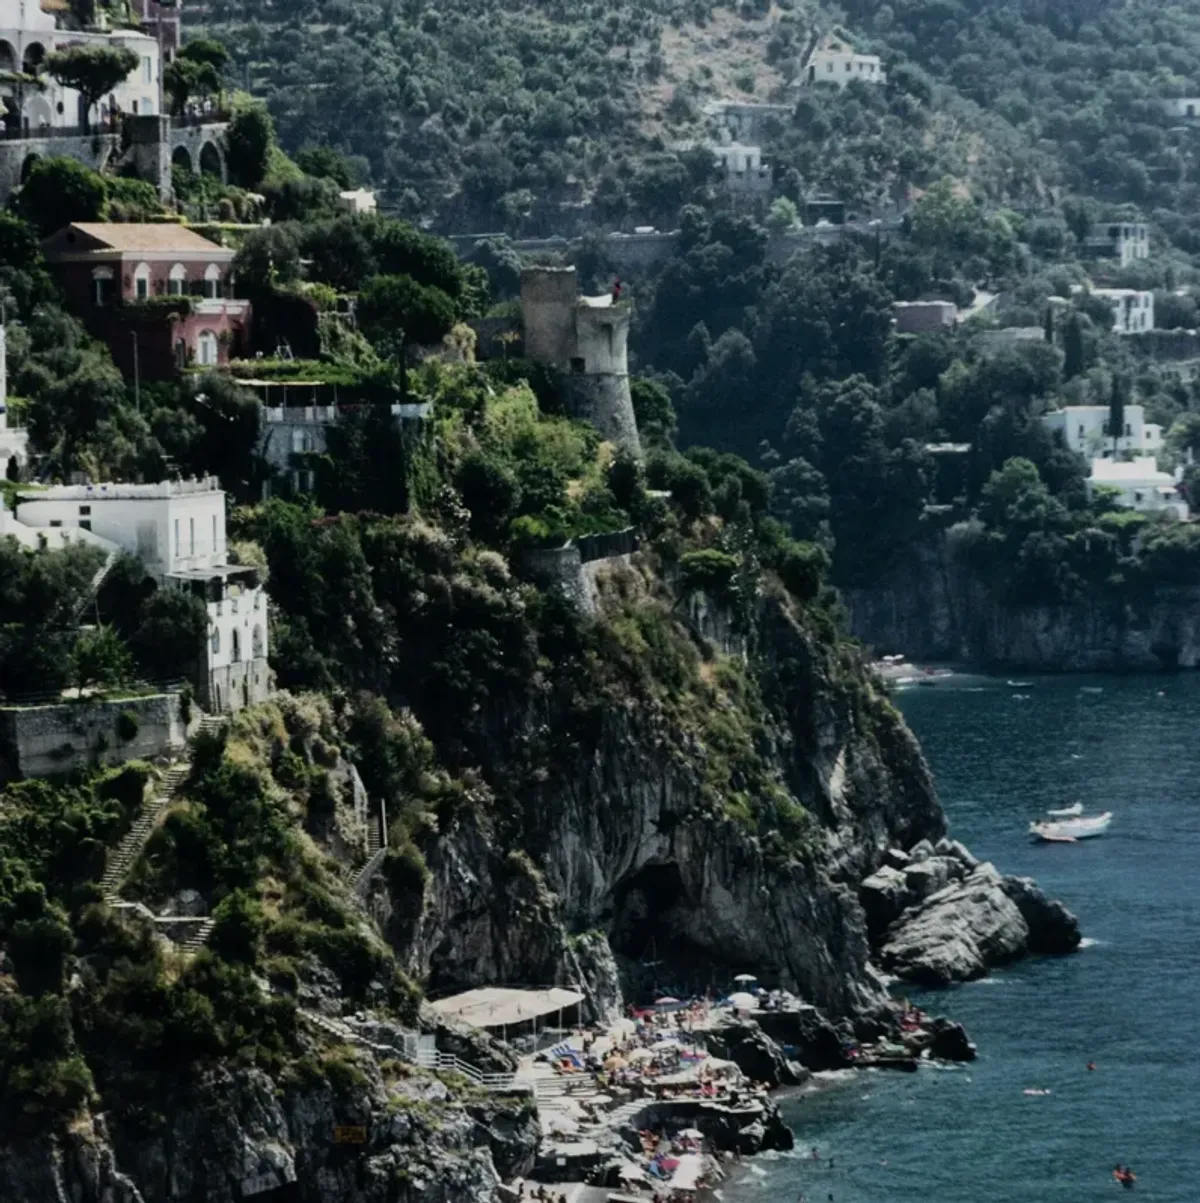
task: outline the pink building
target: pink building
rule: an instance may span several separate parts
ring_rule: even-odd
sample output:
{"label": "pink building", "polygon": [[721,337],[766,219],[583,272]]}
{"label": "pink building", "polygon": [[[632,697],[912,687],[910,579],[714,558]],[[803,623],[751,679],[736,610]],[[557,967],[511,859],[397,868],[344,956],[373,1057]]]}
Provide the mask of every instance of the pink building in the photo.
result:
{"label": "pink building", "polygon": [[188,366],[218,367],[245,351],[250,321],[250,303],[233,298],[232,263],[234,253],[175,223],[76,223],[56,233],[42,245],[47,259],[58,276],[71,307],[95,336],[108,343],[116,362],[126,376],[133,376],[135,347],[138,371],[144,380],[167,379]]}

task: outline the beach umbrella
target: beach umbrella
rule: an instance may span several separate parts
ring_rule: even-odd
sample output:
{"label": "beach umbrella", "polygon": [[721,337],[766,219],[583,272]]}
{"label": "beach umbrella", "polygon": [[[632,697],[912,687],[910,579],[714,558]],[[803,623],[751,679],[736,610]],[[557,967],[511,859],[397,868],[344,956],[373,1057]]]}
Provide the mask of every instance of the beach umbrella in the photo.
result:
{"label": "beach umbrella", "polygon": [[693,1128],[687,1128],[678,1133],[678,1136],[683,1139],[694,1140],[698,1140],[703,1138],[703,1133],[697,1129]]}
{"label": "beach umbrella", "polygon": [[641,1062],[653,1060],[654,1055],[649,1048],[638,1048],[629,1054],[629,1062]]}
{"label": "beach umbrella", "polygon": [[664,996],[655,1000],[655,1006],[665,1006],[679,1004],[680,1000],[677,998],[670,996]]}
{"label": "beach umbrella", "polygon": [[755,982],[758,980],[754,974],[744,973],[735,976],[733,980],[736,983],[746,983]]}
{"label": "beach umbrella", "polygon": [[754,996],[747,992],[738,992],[731,995],[729,1001],[734,1008],[741,1010],[751,1010],[757,1008],[757,1000]]}

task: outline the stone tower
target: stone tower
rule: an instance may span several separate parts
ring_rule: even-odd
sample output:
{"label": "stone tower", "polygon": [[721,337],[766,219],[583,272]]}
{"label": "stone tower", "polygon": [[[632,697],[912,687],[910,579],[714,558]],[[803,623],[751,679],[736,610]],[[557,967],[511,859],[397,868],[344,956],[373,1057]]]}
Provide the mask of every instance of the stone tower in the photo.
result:
{"label": "stone tower", "polygon": [[575,268],[530,267],[522,271],[521,294],[527,356],[558,371],[565,403],[570,416],[590,422],[610,441],[640,459],[641,449],[628,379],[627,349],[630,315],[627,305],[615,304],[609,296],[591,298],[578,296]]}

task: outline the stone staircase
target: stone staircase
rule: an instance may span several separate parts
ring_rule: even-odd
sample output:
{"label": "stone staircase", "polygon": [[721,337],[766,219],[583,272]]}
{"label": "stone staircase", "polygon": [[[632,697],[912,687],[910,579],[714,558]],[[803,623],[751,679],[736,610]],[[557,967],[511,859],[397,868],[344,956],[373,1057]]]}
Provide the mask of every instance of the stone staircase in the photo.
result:
{"label": "stone staircase", "polygon": [[145,806],[131,829],[109,857],[101,883],[105,898],[111,903],[119,900],[119,886],[144,847],[162,815],[173,800],[178,789],[187,778],[191,767],[190,756],[186,755],[167,769],[159,790]]}
{"label": "stone staircase", "polygon": [[180,952],[193,955],[201,950],[207,942],[215,925],[215,919],[209,916],[178,946]]}
{"label": "stone staircase", "polygon": [[354,876],[351,887],[354,895],[359,901],[365,901],[371,881],[381,868],[387,852],[386,812],[384,804],[381,800],[375,813],[368,816],[366,845],[367,849],[367,860]]}

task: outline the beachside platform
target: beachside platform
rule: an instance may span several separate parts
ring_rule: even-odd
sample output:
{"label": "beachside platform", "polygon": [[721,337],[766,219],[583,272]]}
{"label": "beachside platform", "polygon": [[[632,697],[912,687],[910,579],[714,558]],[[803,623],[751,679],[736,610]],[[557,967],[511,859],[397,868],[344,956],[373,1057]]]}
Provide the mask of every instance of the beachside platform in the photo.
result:
{"label": "beachside platform", "polygon": [[566,1011],[578,1005],[584,997],[580,992],[562,988],[552,988],[529,990],[495,987],[476,989],[435,1001],[431,1004],[434,1010],[443,1017],[483,1029],[501,1029],[516,1026]]}

